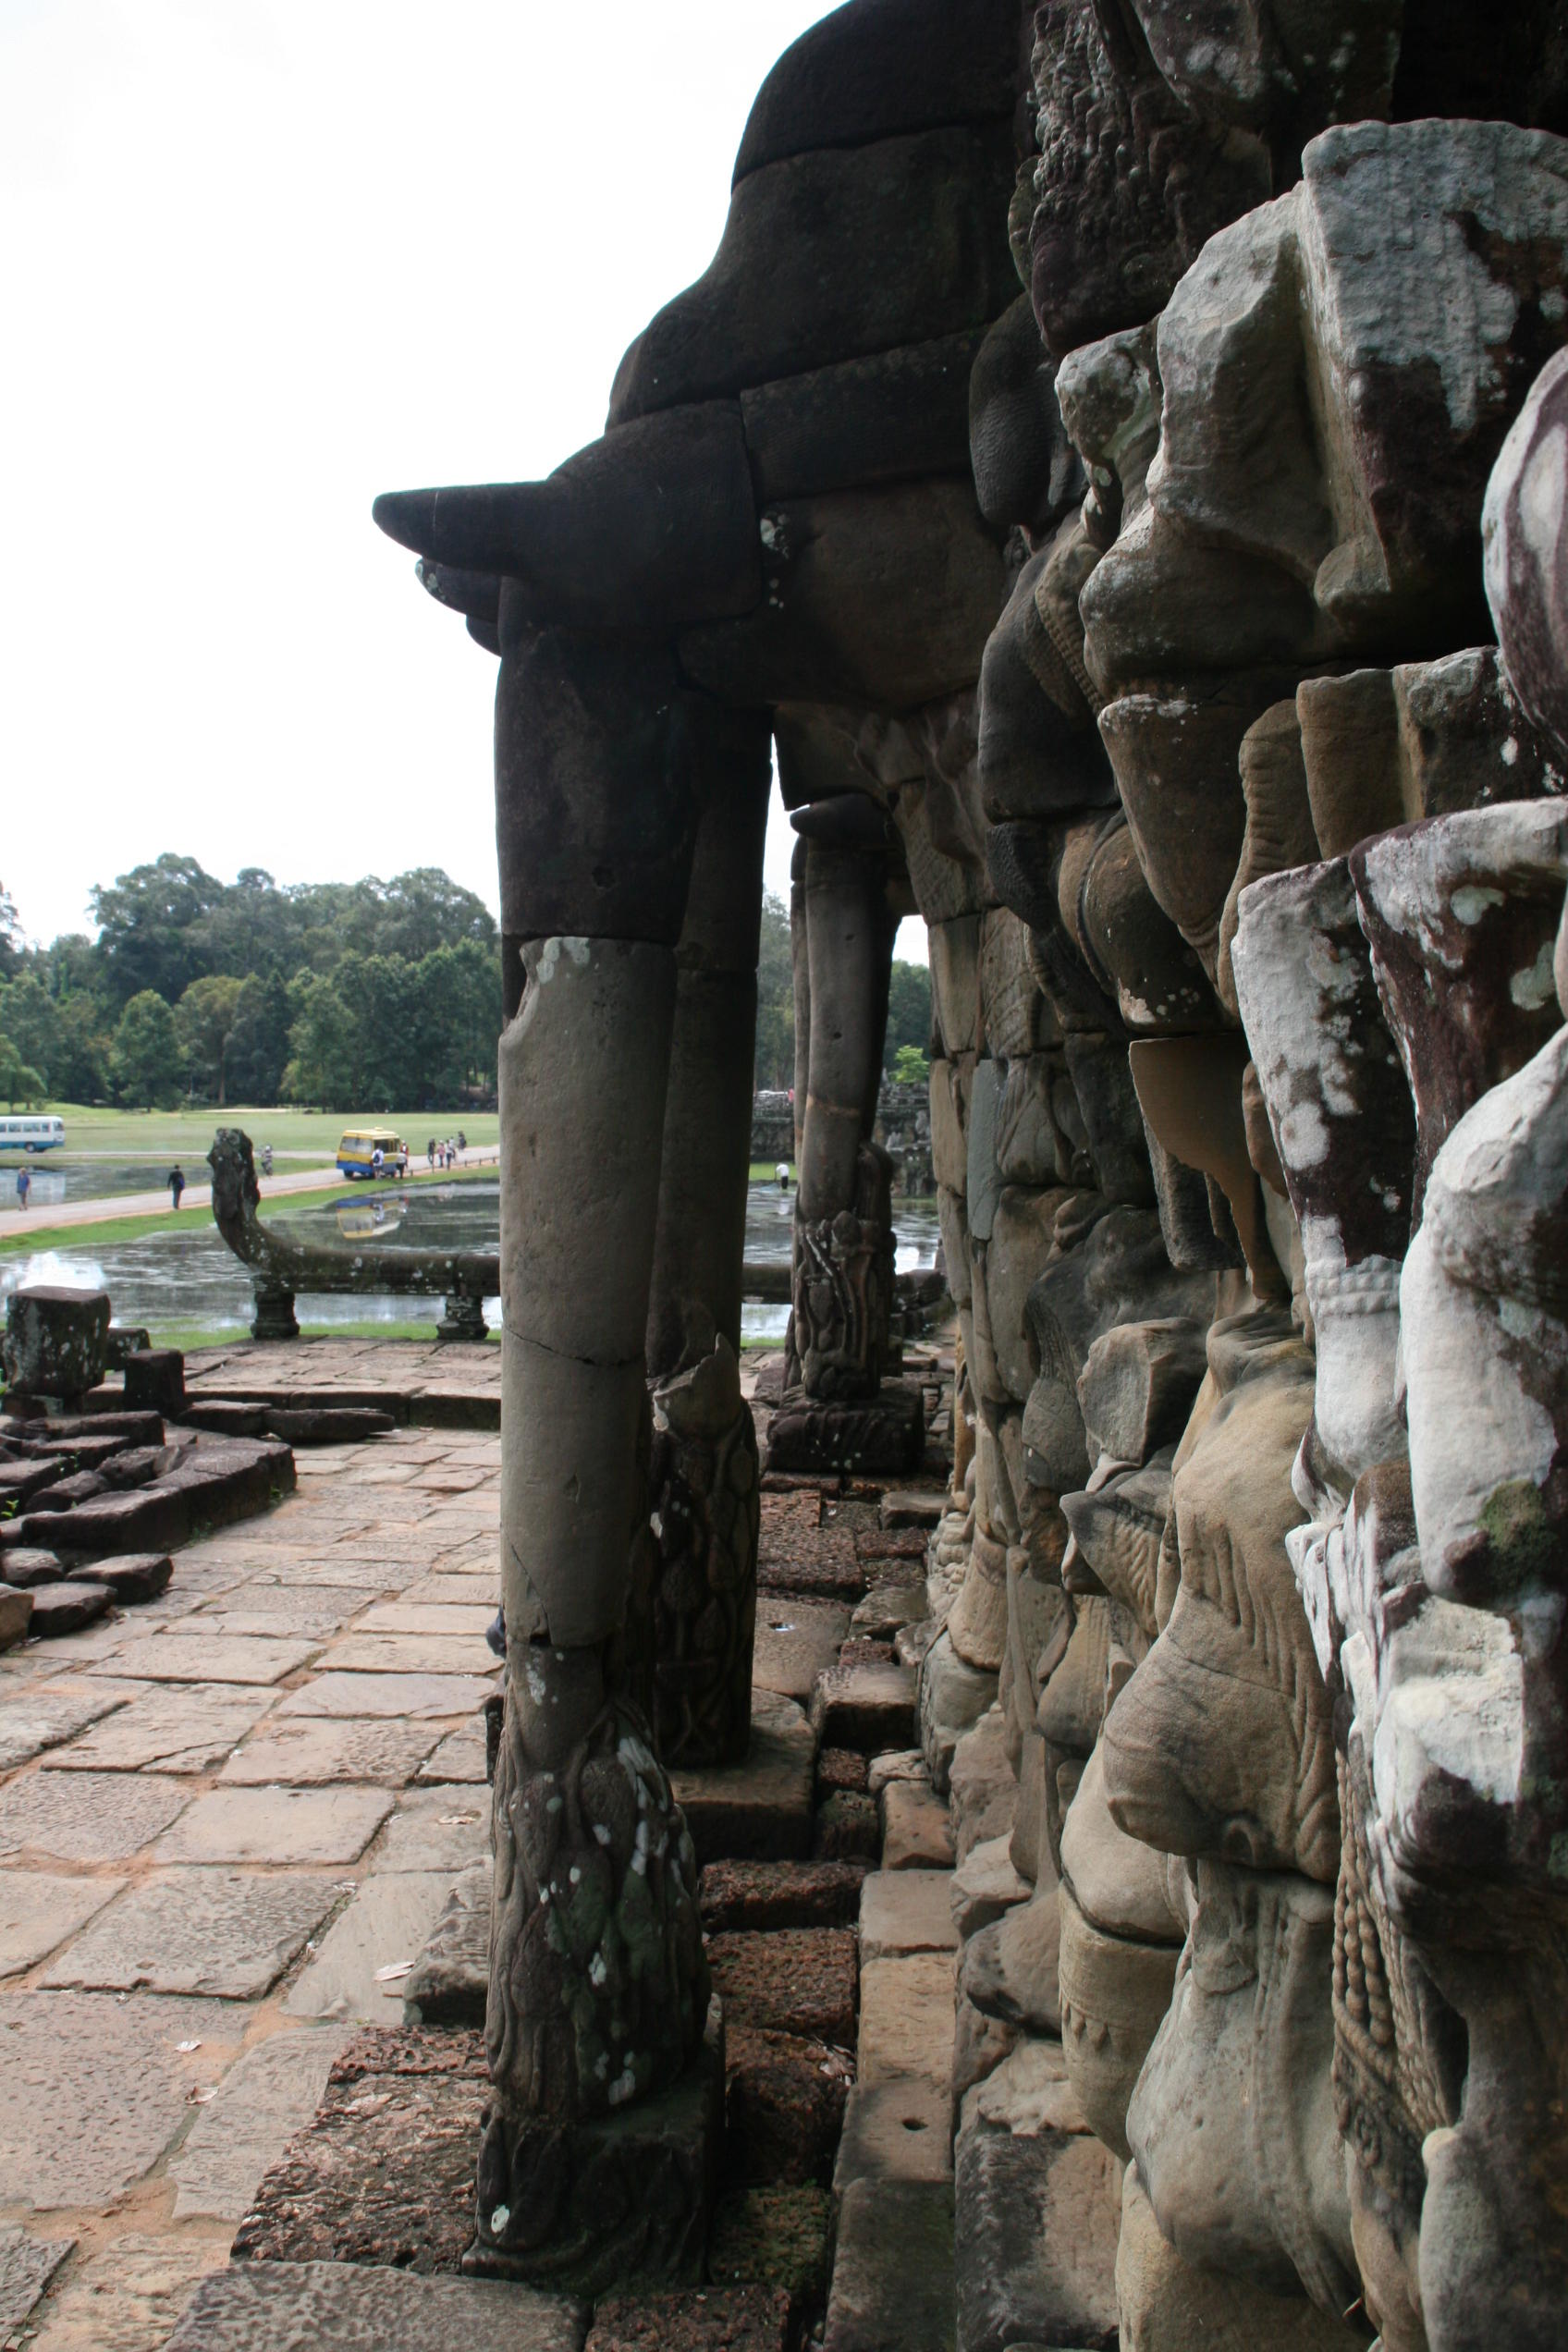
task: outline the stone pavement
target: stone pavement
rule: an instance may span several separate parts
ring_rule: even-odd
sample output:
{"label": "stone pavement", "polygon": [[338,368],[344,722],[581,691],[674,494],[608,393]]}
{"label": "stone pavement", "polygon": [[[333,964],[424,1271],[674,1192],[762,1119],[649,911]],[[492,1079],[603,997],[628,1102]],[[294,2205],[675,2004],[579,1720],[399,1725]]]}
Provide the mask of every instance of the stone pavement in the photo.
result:
{"label": "stone pavement", "polygon": [[0,1658],[0,2340],[52,2352],[155,2352],[204,2273],[226,2265],[236,2225],[288,2138],[315,2113],[332,2061],[357,2025],[401,2021],[402,1988],[459,1867],[489,1847],[481,1701],[497,1676],[483,1631],[495,1608],[499,1438],[484,1432],[410,1430],[357,1446],[300,1452],[299,1491],[268,1514],[177,1552],[171,1586],[155,1601],[67,1640],[38,1642]]}

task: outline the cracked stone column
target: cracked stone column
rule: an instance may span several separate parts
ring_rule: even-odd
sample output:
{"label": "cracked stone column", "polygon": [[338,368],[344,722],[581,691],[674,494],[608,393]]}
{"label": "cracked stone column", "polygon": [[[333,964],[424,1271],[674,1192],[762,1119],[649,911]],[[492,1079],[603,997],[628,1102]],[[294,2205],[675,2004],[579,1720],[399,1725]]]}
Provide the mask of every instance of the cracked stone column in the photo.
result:
{"label": "cracked stone column", "polygon": [[676,957],[676,995],[646,1348],[655,1416],[648,1483],[654,1554],[652,1648],[654,1724],[659,1755],[671,1765],[716,1765],[743,1760],[749,1744],[759,1513],[758,1450],[750,1407],[740,1393],[739,1359],[753,1083],[762,865],[772,768],[767,718],[692,704],[703,796],[686,918]]}
{"label": "cracked stone column", "polygon": [[495,1882],[486,2054],[494,2087],[479,2162],[476,2267],[582,2278],[583,2261],[678,2272],[702,2223],[706,2174],[703,2121],[643,2147],[632,2127],[638,2103],[692,2079],[709,2005],[691,1843],[625,1672],[633,1561],[645,1522],[648,1403],[644,1358],[678,972],[696,808],[692,717],[667,652],[562,631],[532,631],[511,610],[502,594],[496,744],[503,929],[522,957],[524,993],[501,1039],[503,1377],[502,1575],[508,1637],[506,1709],[495,1781]]}

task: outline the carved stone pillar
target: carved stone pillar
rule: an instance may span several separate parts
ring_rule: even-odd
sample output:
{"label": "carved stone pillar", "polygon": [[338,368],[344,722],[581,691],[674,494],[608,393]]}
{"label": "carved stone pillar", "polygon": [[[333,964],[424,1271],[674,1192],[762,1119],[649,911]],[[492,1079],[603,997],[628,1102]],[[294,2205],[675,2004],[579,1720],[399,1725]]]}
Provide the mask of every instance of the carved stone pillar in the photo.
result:
{"label": "carved stone pillar", "polygon": [[[508,1638],[506,1707],[495,1782],[495,1885],[485,2052],[495,2088],[479,2159],[477,2267],[588,2285],[607,2266],[684,2273],[700,2259],[714,2089],[697,2060],[709,2005],[691,1842],[623,1671],[626,1623],[646,1503],[645,1335],[655,1248],[666,1100],[695,806],[691,717],[667,654],[520,624],[503,591],[496,741],[503,929],[521,961],[525,989],[501,1040],[503,1381],[502,1574]],[[637,2136],[638,2101],[693,2099],[683,2129],[663,2118],[647,2148]]]}
{"label": "carved stone pillar", "polygon": [[739,1378],[743,1252],[753,1100],[762,862],[771,771],[767,720],[702,705],[693,712],[704,789],[686,918],[677,955],[677,990],[646,1349],[655,1411],[650,1471],[650,1527],[655,1554],[652,1638],[655,1730],[658,1752],[670,1765],[715,1765],[742,1760],[749,1742],[759,1503],[756,1439]]}

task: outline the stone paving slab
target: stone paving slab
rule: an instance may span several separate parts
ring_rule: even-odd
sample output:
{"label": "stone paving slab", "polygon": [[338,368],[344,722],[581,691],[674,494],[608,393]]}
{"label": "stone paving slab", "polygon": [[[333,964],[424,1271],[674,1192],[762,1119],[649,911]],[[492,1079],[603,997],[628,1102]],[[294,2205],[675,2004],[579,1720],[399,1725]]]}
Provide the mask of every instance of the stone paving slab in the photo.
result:
{"label": "stone paving slab", "polygon": [[328,2073],[347,2037],[347,2027],[325,2025],[276,2033],[241,2055],[198,2117],[167,2169],[178,2186],[174,2220],[200,2217],[238,2222],[250,2208],[264,2174],[280,2158],[288,2140],[311,2121],[325,2092]]}
{"label": "stone paving slab", "polygon": [[190,2233],[150,2235],[135,2231],[114,2240],[85,2263],[75,2267],[50,2296],[38,2334],[30,2340],[29,2352],[161,2352],[201,2278],[227,2266],[227,2238],[200,2236]]}
{"label": "stone paving slab", "polygon": [[324,1671],[376,1673],[457,1675],[486,1673],[496,1664],[480,1629],[469,1634],[421,1635],[351,1633],[334,1644],[322,1660]]}
{"label": "stone paving slab", "polygon": [[285,2009],[291,2016],[329,2018],[390,2026],[401,2023],[405,1981],[410,1975],[450,1889],[449,1872],[394,1871],[372,1874],[360,1884],[350,1903],[336,1921],[286,1999]]}
{"label": "stone paving slab", "polygon": [[885,1869],[869,1875],[862,1887],[860,1918],[862,1968],[874,1960],[930,1952],[956,1952],[958,1938],[951,1909],[952,1873],[935,1870],[889,1872]]}
{"label": "stone paving slab", "polygon": [[174,1775],[203,1774],[220,1764],[272,1702],[271,1691],[234,1684],[217,1684],[209,1688],[133,1685],[141,1693],[70,1741],[44,1754],[41,1769],[47,1772],[150,1769]]}
{"label": "stone paving slab", "polygon": [[408,1586],[402,1596],[402,1605],[409,1607],[467,1608],[486,1611],[492,1616],[500,1598],[499,1575],[494,1565],[479,1570],[447,1566],[439,1561],[432,1572]]}
{"label": "stone paving slab", "polygon": [[125,1861],[164,1832],[190,1801],[190,1790],[178,1782],[136,1773],[86,1772],[74,1774],[31,1774],[0,1790],[0,1856],[32,1850],[59,1860],[86,1864]]}
{"label": "stone paving slab", "polygon": [[479,1709],[493,1684],[489,1680],[473,1675],[327,1672],[284,1697],[278,1711],[281,1716],[309,1715],[338,1717],[374,1716],[417,1720],[466,1715]]}
{"label": "stone paving slab", "polygon": [[55,2271],[72,2250],[76,2241],[69,2237],[47,2239],[33,2237],[17,2226],[0,2228],[0,2338],[6,2338],[29,2318]]}
{"label": "stone paving slab", "polygon": [[271,1639],[291,1636],[323,1641],[337,1634],[366,1607],[367,1595],[355,1586],[283,1586],[263,1578],[251,1578],[169,1627],[189,1637],[256,1636]]}
{"label": "stone paving slab", "polygon": [[297,1788],[274,1785],[258,1788],[214,1788],[199,1797],[155,1849],[155,1860],[178,1863],[348,1864],[358,1861],[395,1803],[390,1792],[367,1788]]}
{"label": "stone paving slab", "polygon": [[349,2352],[581,2352],[587,2317],[580,2306],[522,2288],[474,2280],[421,2276],[382,2266],[325,2262],[253,2262],[236,2266],[201,2285],[166,2352],[288,2352],[288,2347],[321,2345]]}
{"label": "stone paving slab", "polygon": [[237,2000],[254,1998],[266,1991],[293,1961],[340,1896],[329,1877],[279,1872],[262,1877],[222,1868],[183,1868],[159,1874],[130,1889],[99,1915],[47,1971],[43,1982],[51,1987],[202,1994]]}
{"label": "stone paving slab", "polygon": [[213,1635],[170,1630],[145,1636],[115,1649],[115,1672],[145,1680],[198,1684],[224,1683],[273,1685],[305,1664],[320,1645],[305,1639]]}
{"label": "stone paving slab", "polygon": [[[131,1691],[85,1688],[29,1690],[24,1684],[20,1689],[0,1695],[0,1771],[9,1771],[127,1704]],[[30,1676],[36,1660],[25,1661]]]}
{"label": "stone paving slab", "polygon": [[30,1870],[0,1869],[0,1976],[12,1976],[31,1968],[82,1928],[91,1917],[122,1890],[125,1880],[116,1878],[65,1878]]}
{"label": "stone paving slab", "polygon": [[223,1764],[219,1784],[257,1786],[278,1783],[299,1787],[347,1782],[400,1787],[412,1781],[440,1737],[440,1725],[430,1722],[405,1722],[385,1719],[303,1717],[274,1720],[259,1727]]}
{"label": "stone paving slab", "polygon": [[383,1871],[442,1871],[450,1878],[477,1860],[488,1861],[491,1848],[491,1791],[485,1787],[459,1794],[443,1788],[410,1790],[398,1797],[376,1852],[375,1868]]}
{"label": "stone paving slab", "polygon": [[753,1652],[753,1676],[754,1684],[803,1704],[809,1701],[817,1674],[836,1662],[839,1650],[849,1633],[849,1612],[843,1608],[783,1594],[763,1593],[758,1596]]}
{"label": "stone paving slab", "polygon": [[[227,2021],[206,2002],[168,2002],[33,1991],[0,1994],[0,2054],[6,2094],[0,2101],[0,2177],[6,2204],[37,2210],[104,2208],[153,2165],[186,2123],[192,2089],[211,2082],[231,2058],[248,2012]],[[181,2040],[197,2046],[181,2052]]]}
{"label": "stone paving slab", "polygon": [[379,1602],[369,1609],[354,1628],[356,1638],[373,1635],[431,1635],[483,1638],[496,1611],[495,1599],[468,1600],[464,1596],[455,1594],[442,1602],[412,1602],[407,1595],[401,1602]]}
{"label": "stone paving slab", "polygon": [[421,1768],[418,1777],[420,1782],[484,1783],[487,1777],[486,1738],[483,1715],[477,1715],[447,1733]]}

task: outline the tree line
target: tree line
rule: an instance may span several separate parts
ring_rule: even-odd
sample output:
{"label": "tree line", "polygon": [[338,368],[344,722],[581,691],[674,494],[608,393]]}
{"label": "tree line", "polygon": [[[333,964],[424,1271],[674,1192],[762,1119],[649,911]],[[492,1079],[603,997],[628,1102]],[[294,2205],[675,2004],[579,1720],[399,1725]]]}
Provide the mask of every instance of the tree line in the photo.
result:
{"label": "tree line", "polygon": [[[0,1099],[168,1107],[181,1100],[264,1106],[288,1103],[363,1110],[454,1108],[493,1095],[501,1011],[500,937],[484,902],[435,867],[349,883],[279,885],[263,868],[245,868],[227,885],[190,858],[165,853],[90,893],[97,936],[67,933],[43,947],[24,942],[15,904],[0,886]],[[755,1076],[759,1087],[793,1084],[794,1022],[789,913],[770,893],[763,911]],[[925,1050],[930,1023],[929,974],[923,965],[894,962],[886,1065],[907,1075]]]}

